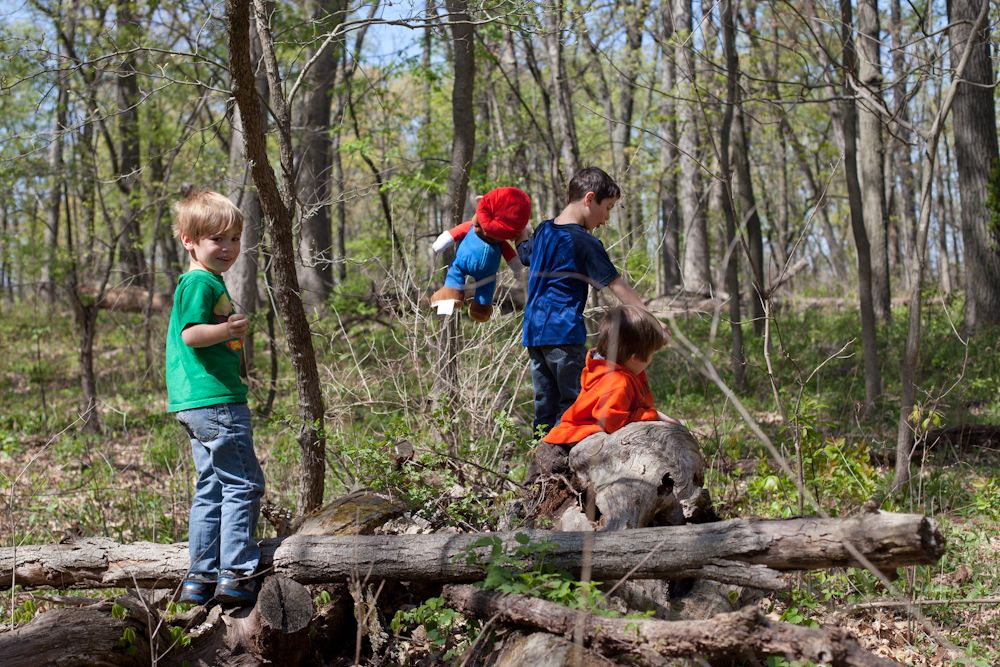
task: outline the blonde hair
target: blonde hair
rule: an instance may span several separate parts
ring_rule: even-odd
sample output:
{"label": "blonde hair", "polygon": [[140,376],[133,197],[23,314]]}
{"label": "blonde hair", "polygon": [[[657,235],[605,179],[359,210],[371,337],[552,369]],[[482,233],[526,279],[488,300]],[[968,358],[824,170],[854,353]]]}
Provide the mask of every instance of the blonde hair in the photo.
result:
{"label": "blonde hair", "polygon": [[632,305],[620,305],[608,309],[601,323],[596,347],[600,355],[613,363],[623,363],[633,356],[643,360],[647,359],[655,352],[665,346],[666,339],[658,320],[648,311]]}
{"label": "blonde hair", "polygon": [[223,233],[231,229],[242,231],[244,220],[242,213],[226,196],[213,191],[196,189],[174,205],[175,221],[174,231],[177,237],[185,235],[195,242],[210,236]]}

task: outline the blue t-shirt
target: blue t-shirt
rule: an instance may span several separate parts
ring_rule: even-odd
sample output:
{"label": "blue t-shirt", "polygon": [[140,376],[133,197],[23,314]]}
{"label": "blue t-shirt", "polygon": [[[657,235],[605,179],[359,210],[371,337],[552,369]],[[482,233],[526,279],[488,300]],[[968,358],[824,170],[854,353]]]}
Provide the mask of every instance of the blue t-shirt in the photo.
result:
{"label": "blue t-shirt", "polygon": [[522,342],[525,347],[584,344],[586,336],[583,314],[590,284],[601,290],[619,276],[602,243],[581,225],[573,224],[557,225],[551,220],[546,220],[536,230],[532,238],[518,246],[518,253],[522,263],[529,267],[527,300],[525,308]]}

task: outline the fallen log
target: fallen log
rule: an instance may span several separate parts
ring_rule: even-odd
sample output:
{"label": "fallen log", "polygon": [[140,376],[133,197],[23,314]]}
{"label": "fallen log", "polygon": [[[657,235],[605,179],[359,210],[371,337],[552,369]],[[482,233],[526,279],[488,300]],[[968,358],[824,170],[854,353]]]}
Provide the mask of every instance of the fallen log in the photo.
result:
{"label": "fallen log", "polygon": [[[67,667],[87,667],[92,665],[129,667],[149,665],[150,648],[145,624],[134,618],[119,620],[112,616],[112,601],[105,601],[88,607],[56,609],[39,615],[29,623],[0,634],[0,663],[8,667],[34,667],[38,665],[59,665]],[[132,647],[121,646],[118,641],[127,626],[132,629],[135,641]]]}
{"label": "fallen log", "polygon": [[[32,667],[43,665],[81,666],[184,665],[301,664],[309,643],[306,636],[314,611],[312,598],[303,586],[282,577],[268,577],[263,584],[257,603],[252,607],[225,610],[220,606],[193,608],[187,615],[167,620],[150,600],[143,601],[133,593],[113,601],[126,610],[123,619],[113,617],[111,600],[83,607],[49,611],[10,631],[0,633],[0,663],[6,667]],[[189,640],[188,646],[182,645],[167,628],[182,629]],[[123,630],[127,627],[133,631],[126,640]]]}
{"label": "fallen log", "polygon": [[765,656],[781,656],[791,660],[806,660],[838,667],[887,667],[899,664],[865,651],[847,631],[841,628],[813,629],[768,619],[753,607],[696,621],[666,621],[646,619],[612,618],[595,616],[541,599],[483,590],[469,585],[448,585],[442,593],[447,605],[468,616],[543,629],[547,632],[569,638],[580,637],[584,645],[611,654],[630,654],[646,665],[662,665],[670,658],[695,657],[713,664],[720,661],[738,661]]}
{"label": "fallen log", "polygon": [[[302,535],[262,542],[262,567],[301,583],[343,582],[353,579],[462,583],[484,579],[489,548],[472,546],[483,537],[497,538],[509,550],[518,544],[518,535],[525,534],[532,543],[551,542],[546,563],[578,574],[586,552],[594,580],[611,581],[627,576],[634,579],[664,579],[694,577],[773,588],[783,585],[777,572],[857,566],[848,543],[880,570],[887,571],[903,566],[936,562],[944,550],[944,541],[934,520],[921,515],[872,512],[848,518],[801,518],[782,520],[730,520],[707,524],[657,527],[593,533],[528,530],[498,533],[458,534],[318,536]],[[0,579],[24,587],[89,588],[112,587],[166,588],[176,586],[186,572],[188,560],[186,544],[119,543],[97,537],[60,544],[0,548]],[[468,560],[469,552],[478,552],[481,557]]]}

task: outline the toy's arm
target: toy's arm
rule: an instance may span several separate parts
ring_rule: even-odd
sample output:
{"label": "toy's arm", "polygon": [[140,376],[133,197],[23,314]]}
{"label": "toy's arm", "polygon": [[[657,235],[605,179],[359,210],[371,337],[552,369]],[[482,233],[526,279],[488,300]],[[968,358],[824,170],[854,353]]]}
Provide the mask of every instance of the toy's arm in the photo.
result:
{"label": "toy's arm", "polygon": [[469,220],[440,234],[431,246],[435,253],[439,253],[455,244],[460,242],[468,233],[472,226],[472,220]]}
{"label": "toy's arm", "polygon": [[507,262],[515,278],[520,278],[523,269],[523,265],[517,253],[511,245],[511,244],[505,241],[500,244],[500,249],[503,257]]}

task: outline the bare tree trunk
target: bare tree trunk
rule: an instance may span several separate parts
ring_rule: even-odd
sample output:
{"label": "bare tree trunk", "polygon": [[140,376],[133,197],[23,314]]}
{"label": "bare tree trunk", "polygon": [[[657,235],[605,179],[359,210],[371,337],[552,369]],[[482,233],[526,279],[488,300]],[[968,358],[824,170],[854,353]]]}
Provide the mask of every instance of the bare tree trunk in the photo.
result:
{"label": "bare tree trunk", "polygon": [[684,175],[680,180],[679,196],[684,248],[682,271],[684,289],[689,292],[705,295],[711,293],[709,247],[705,209],[703,205],[703,177],[698,159],[700,152],[700,143],[698,127],[699,106],[696,101],[695,89],[697,84],[692,40],[692,0],[675,0],[674,7],[676,60],[678,71],[677,87],[679,96],[677,119],[679,137],[680,173]]}
{"label": "bare tree trunk", "polygon": [[939,213],[938,217],[939,221],[937,240],[938,248],[937,263],[939,286],[943,296],[947,298],[951,297],[953,291],[951,262],[947,240],[948,220],[954,219],[955,212],[951,201],[946,196],[947,191],[943,175],[939,169],[937,177],[937,204]]}
{"label": "bare tree trunk", "polygon": [[[752,292],[750,301],[754,332],[759,335],[764,333],[765,303],[767,286],[764,281],[764,260],[762,227],[756,199],[753,188],[749,157],[750,151],[749,135],[745,124],[746,116],[743,109],[742,98],[737,80],[734,92],[734,106],[731,133],[732,158],[731,163],[732,177],[732,192],[735,202],[734,217],[735,229],[740,230],[745,226],[747,253]],[[733,66],[737,68],[734,77],[739,77],[739,63],[734,44],[732,48],[734,61]]]}
{"label": "bare tree trunk", "polygon": [[140,96],[133,52],[141,29],[136,0],[117,0],[116,5],[119,47],[122,54],[122,59],[117,79],[119,143],[119,165],[118,186],[123,196],[123,208],[121,220],[120,259],[127,278],[138,280],[144,287],[149,279],[146,273],[139,218],[141,189],[140,185],[141,165],[139,127],[139,110]]}
{"label": "bare tree trunk", "polygon": [[564,172],[558,175],[557,193],[563,188],[569,177],[576,173],[580,167],[580,156],[572,104],[572,95],[563,57],[563,32],[564,0],[554,0],[551,6],[543,9],[545,34],[544,39],[549,66],[551,94],[554,98],[554,128],[558,139]]}
{"label": "bare tree trunk", "polygon": [[[468,169],[473,157],[475,146],[475,111],[474,107],[475,53],[475,29],[469,22],[467,0],[448,0],[447,5],[452,22],[451,28],[454,56],[454,66],[455,76],[452,97],[453,141],[445,208],[448,228],[461,224],[464,216],[468,182]],[[458,322],[456,317],[449,317],[442,320],[437,341],[436,373],[432,390],[434,405],[454,405],[458,399]],[[449,437],[449,451],[457,454],[457,442]]]}
{"label": "bare tree trunk", "polygon": [[307,60],[314,62],[304,77],[303,97],[296,126],[302,133],[296,157],[299,197],[302,205],[298,259],[299,265],[299,277],[303,300],[311,307],[318,308],[324,304],[333,287],[332,251],[333,242],[330,215],[330,186],[332,159],[332,142],[330,136],[332,95],[336,76],[338,51],[342,46],[342,40],[325,40],[323,35],[332,32],[343,20],[347,0],[313,0],[312,4],[313,39],[323,40],[318,50],[310,53]]}
{"label": "bare tree trunk", "polygon": [[[57,80],[56,104],[53,113],[53,132],[48,154],[48,164],[50,175],[50,181],[46,211],[45,245],[46,259],[41,263],[40,270],[41,288],[51,304],[55,301],[55,286],[52,275],[57,265],[61,209],[61,205],[66,187],[66,176],[63,156],[68,97],[67,90],[68,83],[66,75],[60,75]],[[64,55],[65,47],[61,48]]]}
{"label": "bare tree trunk", "polygon": [[[896,216],[897,239],[894,248],[902,245],[901,256],[906,258],[912,251],[908,244],[912,237],[917,221],[914,165],[909,144],[912,140],[911,133],[907,127],[910,121],[907,86],[908,75],[902,31],[903,18],[899,0],[891,0],[892,65],[895,82],[892,89],[895,114],[901,121],[895,128],[888,153],[893,158],[887,161],[887,171],[894,177],[887,180],[886,186],[889,191],[894,191],[894,182],[899,181],[899,191],[895,208]],[[902,274],[906,275],[904,260],[896,262],[904,269]],[[904,289],[910,288],[907,284]]]}
{"label": "bare tree trunk", "polygon": [[[901,387],[900,410],[898,418],[895,469],[893,485],[895,490],[902,491],[908,487],[910,480],[909,464],[913,449],[913,427],[911,417],[915,403],[920,349],[922,300],[921,291],[926,261],[926,245],[930,222],[934,172],[936,167],[938,143],[946,120],[958,97],[958,93],[966,68],[972,60],[974,52],[983,45],[972,38],[954,44],[953,55],[961,43],[960,59],[954,68],[953,79],[935,116],[931,128],[925,133],[921,167],[920,216],[911,245],[912,249],[907,268],[910,276],[909,315],[906,345],[901,370]],[[974,35],[985,26],[990,4],[983,1],[967,35]]]}
{"label": "bare tree trunk", "polygon": [[673,8],[670,2],[663,2],[660,8],[661,34],[660,38],[661,54],[661,87],[663,95],[660,105],[661,118],[660,133],[662,138],[660,149],[659,212],[662,238],[661,256],[662,270],[662,282],[660,294],[670,294],[681,286],[680,231],[680,217],[678,195],[679,184],[677,114],[677,104],[674,98],[674,90],[676,83],[677,51],[671,42],[674,36],[674,23]]}
{"label": "bare tree trunk", "polygon": [[888,256],[884,170],[884,152],[882,138],[882,123],[876,105],[882,101],[882,76],[880,66],[880,33],[877,0],[858,0],[857,37],[856,47],[857,71],[845,68],[844,78],[856,76],[859,85],[866,93],[856,106],[858,117],[858,161],[865,226],[870,244],[873,307],[877,319],[888,323],[891,317],[889,264]]}
{"label": "bare tree trunk", "polygon": [[[232,131],[229,147],[229,165],[230,187],[228,196],[239,208],[245,219],[241,237],[241,252],[235,264],[225,275],[225,281],[238,310],[250,318],[250,327],[244,339],[243,358],[248,376],[253,374],[255,355],[254,336],[255,332],[254,317],[259,308],[258,281],[263,230],[263,214],[258,194],[252,186],[251,169],[245,158],[246,144],[241,112],[238,107],[233,109]],[[267,100],[269,95],[267,76],[263,65],[260,41],[255,25],[251,23],[250,32],[251,61],[254,67],[255,79],[255,94],[262,100]],[[266,116],[262,114],[260,121],[265,128],[267,124]]]}
{"label": "bare tree trunk", "polygon": [[298,434],[302,469],[299,492],[299,505],[303,512],[308,512],[322,505],[325,471],[324,404],[309,325],[299,296],[292,233],[294,194],[289,118],[270,39],[267,13],[260,1],[256,3],[257,25],[267,66],[272,106],[277,118],[282,179],[280,188],[267,153],[266,134],[255,86],[254,73],[250,55],[250,0],[226,0],[226,26],[234,94],[244,123],[247,159],[252,164],[252,175],[260,196],[262,208],[271,224],[275,300],[285,322],[287,340],[295,373],[302,422]]}
{"label": "bare tree trunk", "polygon": [[[735,42],[735,29],[732,5],[732,0],[722,0],[721,17],[727,79],[727,94],[721,129],[719,157],[723,183],[722,203],[725,216],[727,249],[724,257],[726,262],[725,281],[728,295],[731,332],[731,360],[733,365],[734,387],[740,392],[746,391],[745,370],[746,363],[743,345],[739,279],[739,244],[734,196],[733,171],[730,158],[731,137],[743,129],[734,127],[734,117],[740,104],[738,88],[739,65]],[[737,138],[737,144],[731,147],[735,155],[745,148]],[[761,322],[763,325],[763,310],[761,309]],[[749,169],[745,177],[749,177]]]}
{"label": "bare tree trunk", "polygon": [[873,410],[881,392],[881,379],[878,355],[874,306],[872,298],[872,283],[869,240],[864,222],[863,199],[858,177],[856,140],[857,134],[857,113],[848,78],[855,67],[853,41],[851,37],[852,17],[851,0],[840,0],[842,32],[845,101],[841,103],[841,120],[844,148],[844,162],[851,218],[851,226],[856,246],[858,260],[858,284],[865,376],[865,412]]}
{"label": "bare tree trunk", "polygon": [[964,247],[965,287],[966,299],[965,326],[971,333],[982,327],[1000,324],[1000,188],[1000,152],[998,146],[994,90],[994,76],[988,25],[980,31],[972,31],[971,24],[986,0],[953,0],[949,4],[951,25],[949,33],[953,63],[955,57],[967,43],[972,43],[972,51],[954,102],[953,130],[958,171],[958,187],[961,200],[961,228]]}

